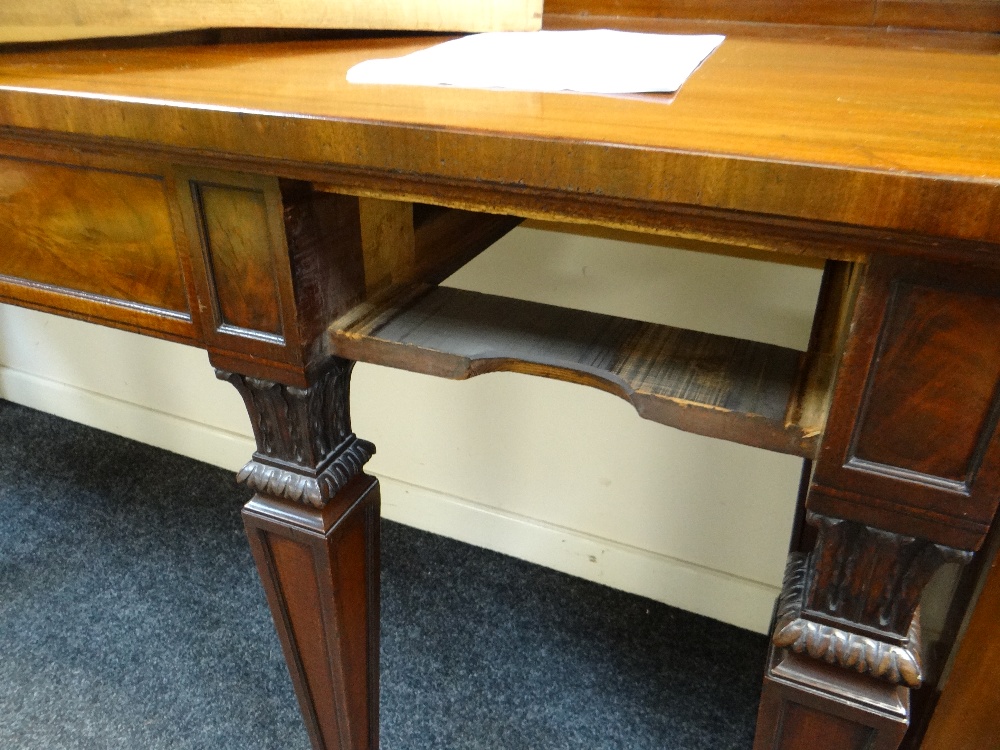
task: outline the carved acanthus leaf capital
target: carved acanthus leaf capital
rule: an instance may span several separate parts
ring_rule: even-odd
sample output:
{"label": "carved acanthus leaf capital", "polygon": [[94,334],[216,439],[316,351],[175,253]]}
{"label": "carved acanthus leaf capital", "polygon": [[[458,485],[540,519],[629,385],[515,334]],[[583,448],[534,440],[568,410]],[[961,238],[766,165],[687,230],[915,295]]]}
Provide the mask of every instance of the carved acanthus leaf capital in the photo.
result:
{"label": "carved acanthus leaf capital", "polygon": [[342,450],[336,454],[326,467],[315,476],[269,464],[256,458],[248,462],[238,474],[237,481],[242,482],[257,492],[321,508],[355,476],[361,472],[362,468],[375,452],[375,446],[371,443],[351,435]]}
{"label": "carved acanthus leaf capital", "polygon": [[310,387],[300,388],[233,373],[217,371],[217,375],[235,386],[243,398],[252,422],[258,449],[238,475],[238,480],[261,493],[321,508],[357,474],[376,451],[373,444],[351,433],[349,407],[349,385],[353,362],[332,357],[324,369],[314,376]]}
{"label": "carved acanthus leaf capital", "polygon": [[905,645],[888,642],[802,617],[802,604],[808,581],[808,557],[798,552],[790,556],[786,569],[783,590],[779,601],[776,624],[772,639],[775,645],[821,660],[892,682],[916,688],[921,685],[923,678],[920,650],[919,616],[913,617]]}

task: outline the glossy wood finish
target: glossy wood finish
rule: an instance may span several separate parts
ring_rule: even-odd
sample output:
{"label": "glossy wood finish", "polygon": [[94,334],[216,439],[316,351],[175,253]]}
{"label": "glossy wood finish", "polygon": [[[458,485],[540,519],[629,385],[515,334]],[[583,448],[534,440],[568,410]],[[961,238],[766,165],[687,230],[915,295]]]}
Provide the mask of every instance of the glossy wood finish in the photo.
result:
{"label": "glossy wood finish", "polygon": [[84,150],[53,148],[24,148],[23,144],[0,141],[0,231],[4,246],[0,258],[0,299],[16,300],[43,309],[53,309],[127,328],[154,331],[168,338],[189,339],[196,337],[190,297],[190,274],[183,234],[178,231],[175,210],[170,200],[171,189],[161,163],[122,156],[100,156]]}
{"label": "glossy wood finish", "polygon": [[607,17],[658,18],[712,20],[724,20],[764,23],[843,25],[868,25],[872,19],[875,0],[844,0],[840,2],[829,2],[825,0],[806,0],[791,3],[787,0],[596,0],[546,0],[545,7],[546,14],[563,15],[591,15]]}
{"label": "glossy wood finish", "polygon": [[377,479],[363,475],[362,468],[374,453],[375,447],[351,431],[349,396],[352,362],[330,358],[305,376],[305,388],[219,371],[219,377],[232,383],[243,397],[254,428],[258,451],[237,477],[257,493],[244,509],[244,521],[314,750],[378,750],[379,580],[379,495]]}
{"label": "glossy wood finish", "polygon": [[719,34],[744,38],[759,38],[794,42],[815,43],[819,37],[827,44],[903,49],[916,49],[985,54],[995,54],[1000,48],[1000,39],[995,33],[900,27],[854,26],[840,26],[770,22],[756,22],[695,18],[667,18],[617,15],[612,16],[589,13],[569,13],[565,14],[545,13],[543,28],[551,30],[612,28],[627,31],[673,34]]}
{"label": "glossy wood finish", "polygon": [[873,25],[882,26],[907,26],[934,29],[950,29],[996,33],[1000,32],[1000,0],[878,0]]}
{"label": "glossy wood finish", "polygon": [[[218,302],[218,314],[221,324],[273,335],[279,340],[283,339],[283,323],[281,319],[279,290],[276,283],[275,254],[268,222],[268,208],[264,191],[238,187],[195,183],[193,196],[200,216],[200,227],[206,255],[207,268]],[[285,249],[279,246],[278,253]]]}
{"label": "glossy wood finish", "polygon": [[772,647],[762,693],[754,750],[889,750],[896,750],[906,730],[909,713],[909,698],[907,690],[815,660]]}
{"label": "glossy wood finish", "polygon": [[880,260],[873,263],[865,279],[830,416],[829,427],[814,476],[810,507],[819,513],[846,518],[964,549],[977,550],[995,513],[1000,492],[1000,435],[996,429],[1000,412],[1000,353],[994,333],[1000,324],[1000,278],[995,273],[918,263],[900,263]]}
{"label": "glossy wood finish", "polygon": [[784,0],[637,0],[547,0],[545,5],[546,15],[583,18],[594,16],[611,19],[683,19],[753,23],[871,27],[906,27],[973,32],[1000,32],[1000,2],[996,0],[847,0],[843,2],[828,2],[824,0],[807,0],[801,3]]}
{"label": "glossy wood finish", "polygon": [[317,750],[378,750],[379,508],[378,483],[371,477],[359,477],[320,511],[258,495],[246,505],[243,515],[250,542],[313,746]]}
{"label": "glossy wood finish", "polygon": [[[997,508],[996,475],[1000,470],[995,395],[1000,389],[1000,373],[990,341],[998,323],[1000,283],[993,271],[875,258],[864,273],[821,450],[815,465],[806,501],[810,522],[819,528],[815,546],[806,558],[792,557],[772,640],[773,644],[894,683],[917,687],[924,679],[915,612],[922,589],[942,563],[968,562],[981,543]],[[850,747],[867,747],[870,741],[896,749],[903,736],[898,724],[880,725],[883,710],[860,693],[842,696],[809,721],[820,734],[835,736],[841,729],[836,702],[852,702],[858,725],[871,727],[873,734],[841,739]],[[778,711],[781,701],[800,701],[814,690],[807,680],[779,680],[772,665],[765,682],[765,694]],[[798,730],[763,719],[758,734],[759,749],[784,741]]]}
{"label": "glossy wood finish", "polygon": [[[1000,60],[996,56],[738,38],[729,38],[675,96],[597,97],[349,85],[343,77],[350,64],[372,57],[402,54],[429,45],[427,40],[351,40],[292,44],[9,54],[0,61],[0,125],[131,140],[176,154],[214,154],[222,162],[326,182],[332,189],[472,208],[599,223],[808,252],[825,238],[826,249],[861,258],[875,238],[864,230],[896,229],[911,233],[892,252],[954,253],[968,259],[992,255],[983,242],[1000,240],[998,224],[990,219],[1000,205],[1000,144],[991,136],[1000,122]],[[921,234],[967,239],[972,244],[928,247],[912,235]],[[855,243],[832,242],[847,229],[829,223],[855,226],[861,235]],[[161,106],[163,100],[191,106]]]}
{"label": "glossy wood finish", "polygon": [[171,229],[169,208],[162,179],[157,175],[125,174],[108,170],[85,169],[42,162],[0,158],[0,191],[5,207],[0,219],[0,232],[4,239],[4,251],[0,259],[0,274],[32,283],[184,313],[188,310],[181,268]]}
{"label": "glossy wood finish", "polygon": [[[875,464],[938,479],[969,492],[991,439],[998,406],[995,386],[1000,380],[1000,345],[991,334],[1000,320],[1000,297],[975,297],[964,291],[911,286],[897,281],[887,321],[883,324],[879,366],[871,375],[862,409],[864,419],[855,434],[851,462]],[[898,381],[898,370],[903,367],[915,369],[921,376],[901,385]],[[926,438],[917,444],[909,437],[918,431]],[[954,358],[940,355],[942,351],[962,352]],[[947,424],[935,416],[944,413],[951,415]],[[885,426],[893,422],[899,425],[888,431]]]}

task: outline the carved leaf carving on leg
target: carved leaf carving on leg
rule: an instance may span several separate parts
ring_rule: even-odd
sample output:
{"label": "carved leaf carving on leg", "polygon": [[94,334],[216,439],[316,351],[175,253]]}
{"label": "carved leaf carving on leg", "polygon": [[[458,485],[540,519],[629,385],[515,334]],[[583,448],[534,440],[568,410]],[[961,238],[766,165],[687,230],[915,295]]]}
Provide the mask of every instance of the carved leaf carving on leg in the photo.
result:
{"label": "carved leaf carving on leg", "polygon": [[810,513],[807,518],[819,530],[816,547],[811,557],[809,588],[805,593],[804,608],[809,611],[857,623],[862,626],[892,633],[905,639],[924,587],[939,567],[948,562],[967,563],[973,553],[932,543],[925,540],[870,527],[860,523]]}
{"label": "carved leaf carving on leg", "polygon": [[909,632],[907,645],[890,644],[872,637],[860,635],[823,623],[802,618],[802,603],[808,579],[808,558],[799,552],[789,556],[782,593],[779,602],[776,625],[772,639],[775,645],[862,673],[866,673],[896,684],[919,687],[923,678],[920,650],[919,617],[914,617]]}
{"label": "carved leaf carving on leg", "polygon": [[261,493],[321,508],[358,473],[375,452],[375,446],[351,433],[349,407],[350,375],[354,362],[332,357],[310,387],[304,389],[217,370],[217,376],[233,384],[243,397],[254,428],[258,449],[253,458],[238,474],[238,480]]}

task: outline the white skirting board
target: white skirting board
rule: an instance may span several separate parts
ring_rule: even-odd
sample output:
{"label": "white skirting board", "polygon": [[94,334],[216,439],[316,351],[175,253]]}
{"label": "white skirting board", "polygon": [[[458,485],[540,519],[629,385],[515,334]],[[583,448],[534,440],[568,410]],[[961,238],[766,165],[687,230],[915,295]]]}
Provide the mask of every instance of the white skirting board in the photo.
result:
{"label": "white skirting board", "polygon": [[[761,633],[766,633],[778,588],[702,566],[505,511],[382,475],[382,513],[385,518],[509,555]],[[5,399],[235,471],[242,466],[255,448],[250,437],[11,368],[0,366],[0,396]]]}

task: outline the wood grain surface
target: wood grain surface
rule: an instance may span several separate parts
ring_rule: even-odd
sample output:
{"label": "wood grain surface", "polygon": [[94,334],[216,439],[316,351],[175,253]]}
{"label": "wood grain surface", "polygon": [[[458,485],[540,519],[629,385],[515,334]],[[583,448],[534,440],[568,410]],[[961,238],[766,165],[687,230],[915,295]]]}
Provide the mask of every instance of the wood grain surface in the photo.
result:
{"label": "wood grain surface", "polygon": [[621,318],[449,288],[415,287],[382,303],[365,304],[330,326],[331,353],[348,358],[456,379],[497,371],[519,372],[584,384],[613,393],[631,402],[643,417],[690,431],[803,456],[812,456],[818,439],[815,431],[785,422],[803,355],[787,348]]}
{"label": "wood grain surface", "polygon": [[[693,75],[677,96],[609,97],[346,84],[346,69],[367,58],[400,55],[429,45],[429,39],[376,39],[152,49],[10,52],[0,57],[0,125],[141,142],[149,147],[219,158],[276,173],[329,181],[332,187],[503,213],[519,199],[540,215],[573,221],[599,221],[670,231],[679,218],[662,219],[663,207],[715,216],[720,226],[758,216],[816,229],[850,226],[1000,243],[1000,122],[1000,57],[990,55],[732,37]],[[968,252],[982,259],[996,251],[977,243]],[[648,206],[651,214],[627,213]]]}
{"label": "wood grain surface", "polygon": [[545,0],[545,14],[648,18],[693,19],[706,20],[729,20],[762,23],[853,25],[867,25],[871,23],[875,0],[840,0],[834,3],[827,0],[800,0],[793,2],[786,0]]}
{"label": "wood grain surface", "polygon": [[123,0],[5,0],[0,6],[0,43],[135,35],[220,27],[363,29],[393,29],[435,31],[477,31],[532,30],[541,27],[542,0],[340,0],[240,0],[238,4],[217,0],[160,0],[154,3]]}
{"label": "wood grain surface", "polygon": [[378,747],[379,641],[379,488],[374,477],[359,476],[323,509],[305,508],[258,493],[244,508],[243,516],[250,544],[264,588],[310,739],[315,750],[374,750]]}
{"label": "wood grain surface", "polygon": [[905,731],[909,714],[909,690],[810,657],[772,646],[762,692],[754,750],[896,750]]}
{"label": "wood grain surface", "polygon": [[801,0],[797,2],[786,0],[548,0],[545,4],[546,24],[550,16],[575,17],[626,18],[647,21],[660,19],[740,22],[745,23],[794,25],[821,25],[855,27],[894,27],[981,32],[1000,32],[1000,0],[842,0],[836,3],[825,0]]}
{"label": "wood grain surface", "polygon": [[3,250],[0,254],[0,275],[63,289],[179,312],[187,312],[188,304],[162,176],[133,174],[0,157],[0,235],[3,239]]}
{"label": "wood grain surface", "polygon": [[1000,0],[878,0],[873,24],[889,26],[906,26],[936,29],[952,29],[995,33],[1000,32]]}
{"label": "wood grain surface", "polygon": [[851,520],[965,550],[977,550],[995,514],[1000,493],[1000,397],[1000,347],[995,342],[1000,319],[1000,276],[983,270],[879,258],[865,272],[837,382],[808,507],[816,513]]}
{"label": "wood grain surface", "polygon": [[280,296],[277,284],[267,202],[263,191],[239,187],[205,184],[197,186],[196,192],[210,277],[214,287],[220,318],[223,324],[272,334],[281,339],[284,333],[279,303]]}

